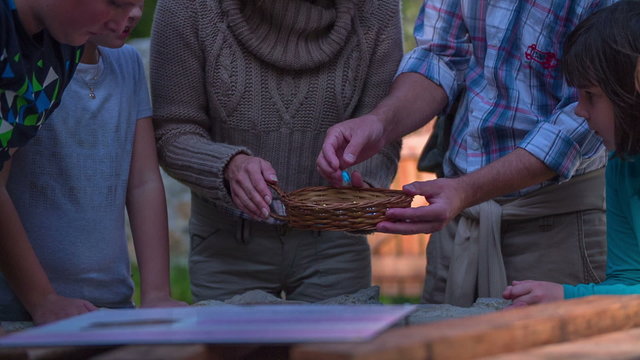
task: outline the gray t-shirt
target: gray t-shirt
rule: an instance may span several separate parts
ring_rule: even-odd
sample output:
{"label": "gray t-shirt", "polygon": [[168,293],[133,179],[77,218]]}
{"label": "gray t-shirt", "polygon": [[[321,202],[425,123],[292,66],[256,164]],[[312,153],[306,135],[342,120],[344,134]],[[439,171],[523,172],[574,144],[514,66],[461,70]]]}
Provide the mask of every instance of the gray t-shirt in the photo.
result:
{"label": "gray t-shirt", "polygon": [[[85,299],[100,307],[131,307],[133,290],[125,231],[125,201],[136,123],[138,119],[151,116],[150,102],[143,66],[139,55],[132,47],[126,46],[120,49],[99,48],[102,63],[95,65],[81,64],[63,96],[60,107],[29,144],[17,152],[13,160],[8,189],[36,253],[56,291],[63,296]],[[0,320],[25,320],[28,316],[2,276],[0,280]]]}

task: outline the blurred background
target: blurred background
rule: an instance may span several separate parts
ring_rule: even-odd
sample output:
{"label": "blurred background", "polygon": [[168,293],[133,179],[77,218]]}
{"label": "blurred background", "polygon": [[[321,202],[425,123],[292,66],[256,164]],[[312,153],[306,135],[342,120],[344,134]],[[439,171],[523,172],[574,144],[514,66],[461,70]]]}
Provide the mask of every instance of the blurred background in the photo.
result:
{"label": "blurred background", "polygon": [[[426,265],[425,250],[429,235],[418,235],[404,236],[376,233],[369,236],[372,254],[373,284],[381,287],[381,302],[388,303],[418,302],[422,289]],[[188,232],[188,221],[190,213],[190,196],[187,188],[163,173],[168,204],[171,258],[171,274],[172,296],[183,301],[191,302],[187,262],[189,245]],[[400,189],[403,185],[414,181],[432,179],[435,175],[417,171],[417,160],[430,133],[430,125],[404,137],[398,173],[392,185],[393,189]],[[138,49],[146,65],[148,62],[149,40],[156,0],[145,0],[145,7],[142,19],[132,33],[129,43]],[[405,53],[416,45],[412,35],[413,26],[421,4],[422,0],[401,0],[403,23]],[[132,246],[130,241],[130,250],[133,267],[133,274],[136,285],[135,301],[139,304],[139,293],[138,289],[139,277]],[[416,199],[413,206],[424,205],[424,198]]]}

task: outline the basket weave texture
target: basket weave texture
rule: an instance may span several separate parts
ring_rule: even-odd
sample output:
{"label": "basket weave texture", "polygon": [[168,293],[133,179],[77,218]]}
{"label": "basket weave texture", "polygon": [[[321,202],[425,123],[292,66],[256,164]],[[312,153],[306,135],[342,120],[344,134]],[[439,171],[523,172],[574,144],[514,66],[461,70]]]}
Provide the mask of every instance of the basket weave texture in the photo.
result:
{"label": "basket weave texture", "polygon": [[385,219],[386,209],[391,208],[403,208],[410,207],[413,197],[398,190],[393,190],[377,188],[339,188],[320,186],[302,188],[285,194],[277,185],[269,184],[279,194],[286,210],[286,216],[281,216],[272,212],[271,216],[277,219],[286,221],[290,227],[307,230],[358,231],[366,231],[375,230],[377,224]]}

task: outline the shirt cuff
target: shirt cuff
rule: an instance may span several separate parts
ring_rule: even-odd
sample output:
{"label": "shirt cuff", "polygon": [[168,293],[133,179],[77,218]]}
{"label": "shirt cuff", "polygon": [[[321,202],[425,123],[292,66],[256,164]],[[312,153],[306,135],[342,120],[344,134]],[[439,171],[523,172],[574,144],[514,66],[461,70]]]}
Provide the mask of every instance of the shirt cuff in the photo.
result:
{"label": "shirt cuff", "polygon": [[579,145],[560,128],[552,124],[546,123],[541,123],[526,136],[518,146],[524,149],[543,162],[558,175],[560,181],[565,181],[571,178],[582,161],[582,156]]}
{"label": "shirt cuff", "polygon": [[564,293],[564,299],[569,299],[587,296],[592,294],[588,294],[583,291],[579,291],[578,286],[568,285],[563,285]]}

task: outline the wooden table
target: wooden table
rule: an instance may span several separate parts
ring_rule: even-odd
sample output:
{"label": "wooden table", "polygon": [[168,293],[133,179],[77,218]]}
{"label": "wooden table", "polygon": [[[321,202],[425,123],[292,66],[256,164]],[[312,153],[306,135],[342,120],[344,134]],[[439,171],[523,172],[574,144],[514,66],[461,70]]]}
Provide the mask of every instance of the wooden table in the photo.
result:
{"label": "wooden table", "polygon": [[596,296],[553,303],[501,311],[483,315],[391,329],[369,342],[361,343],[302,344],[283,346],[157,345],[153,346],[91,347],[36,349],[0,349],[0,359],[98,359],[103,360],[124,359],[159,359],[176,360],[209,359],[290,359],[294,360],[419,359],[466,359],[485,358],[508,359],[617,359],[640,358],[640,295],[627,296]]}

